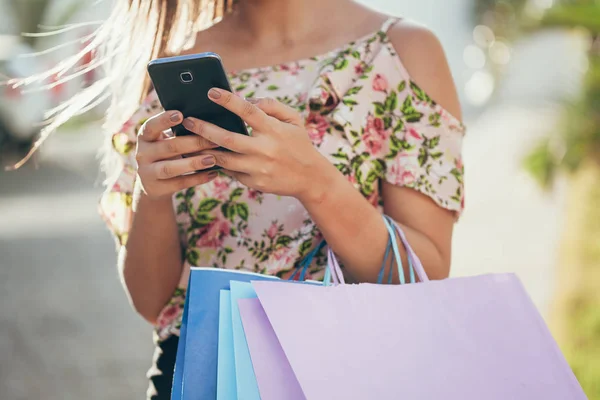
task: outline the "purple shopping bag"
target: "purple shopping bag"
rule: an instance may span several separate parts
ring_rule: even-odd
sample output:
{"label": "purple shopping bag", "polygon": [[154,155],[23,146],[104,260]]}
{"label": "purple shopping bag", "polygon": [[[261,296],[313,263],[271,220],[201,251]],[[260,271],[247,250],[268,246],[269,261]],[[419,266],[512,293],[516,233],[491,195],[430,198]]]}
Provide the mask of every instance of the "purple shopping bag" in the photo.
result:
{"label": "purple shopping bag", "polygon": [[[262,398],[268,400],[278,398],[263,396],[270,391],[266,387],[282,390],[280,382],[275,382],[268,368],[255,362],[263,354],[271,354],[261,361],[271,363],[270,368],[292,371],[303,397],[310,400],[340,398],[363,399],[517,399],[586,399],[585,395],[537,311],[516,276],[512,274],[490,275],[428,282],[420,263],[412,251],[407,247],[411,260],[422,283],[403,286],[386,286],[366,284],[323,287],[274,282],[252,282],[264,313],[262,318],[256,303],[240,302],[240,310]],[[270,328],[282,350],[277,354],[277,345],[256,339],[256,329],[267,335]],[[300,396],[292,378],[289,393]],[[400,231],[405,247],[407,242]]]}

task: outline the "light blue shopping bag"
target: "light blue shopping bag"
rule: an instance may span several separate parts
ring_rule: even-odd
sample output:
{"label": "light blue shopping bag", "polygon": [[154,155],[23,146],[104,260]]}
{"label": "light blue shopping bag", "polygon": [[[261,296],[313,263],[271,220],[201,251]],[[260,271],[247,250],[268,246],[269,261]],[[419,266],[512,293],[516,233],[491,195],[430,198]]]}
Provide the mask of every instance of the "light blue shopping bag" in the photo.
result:
{"label": "light blue shopping bag", "polygon": [[231,299],[231,295],[229,290],[220,290],[219,315],[218,346],[217,377],[217,400],[237,400],[237,394],[235,374],[235,361],[233,339],[233,333]]}

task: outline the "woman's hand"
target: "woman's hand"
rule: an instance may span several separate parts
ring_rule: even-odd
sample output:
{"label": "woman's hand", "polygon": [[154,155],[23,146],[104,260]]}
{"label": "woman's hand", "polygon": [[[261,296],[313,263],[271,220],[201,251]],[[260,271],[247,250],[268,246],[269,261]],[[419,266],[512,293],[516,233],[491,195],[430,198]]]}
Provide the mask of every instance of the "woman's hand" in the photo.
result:
{"label": "woman's hand", "polygon": [[193,118],[186,118],[183,122],[184,127],[209,141],[229,150],[205,150],[202,154],[213,155],[216,159],[216,164],[224,168],[224,172],[247,186],[262,192],[295,197],[302,201],[318,201],[326,193],[328,181],[334,173],[339,174],[336,168],[314,148],[307,134],[300,114],[291,108],[271,98],[245,100],[225,90],[212,88],[207,95],[211,100],[241,117],[252,129],[252,136],[247,136],[225,130],[213,124]]}
{"label": "woman's hand", "polygon": [[[204,150],[216,148],[217,146],[202,137],[194,135],[177,137],[166,137],[165,131],[181,123],[183,116],[179,111],[166,111],[147,120],[143,125],[138,134],[136,154],[139,180],[146,195],[152,198],[159,198],[169,196],[178,191],[208,182],[217,176],[217,171],[192,173],[215,166],[215,157],[209,154],[194,155]],[[183,155],[195,154],[183,159]]]}

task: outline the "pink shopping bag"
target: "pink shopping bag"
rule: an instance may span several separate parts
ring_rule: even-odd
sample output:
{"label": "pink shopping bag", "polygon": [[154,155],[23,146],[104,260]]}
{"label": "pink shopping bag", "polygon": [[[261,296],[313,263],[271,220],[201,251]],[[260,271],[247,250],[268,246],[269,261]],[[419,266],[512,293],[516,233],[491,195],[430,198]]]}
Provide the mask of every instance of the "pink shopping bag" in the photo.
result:
{"label": "pink shopping bag", "polygon": [[[408,245],[402,232],[398,230],[421,282],[413,285],[391,286],[364,284],[323,287],[276,282],[252,282],[259,299],[239,301],[240,312],[262,400],[291,397],[312,400],[345,398],[352,399],[524,399],[586,399],[585,395],[537,311],[516,276],[512,274],[490,275],[429,282],[419,261]],[[274,379],[273,370],[285,371],[285,380]]]}

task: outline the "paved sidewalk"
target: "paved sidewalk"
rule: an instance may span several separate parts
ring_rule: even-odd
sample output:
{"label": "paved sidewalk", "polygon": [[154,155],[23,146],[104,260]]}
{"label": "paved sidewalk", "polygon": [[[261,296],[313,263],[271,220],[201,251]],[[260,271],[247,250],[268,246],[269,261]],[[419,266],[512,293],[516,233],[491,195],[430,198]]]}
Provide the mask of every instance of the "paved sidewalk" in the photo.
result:
{"label": "paved sidewalk", "polygon": [[[117,277],[113,243],[95,211],[99,190],[93,187],[93,181],[50,163],[36,171],[31,168],[0,174],[0,359],[0,400],[116,400],[142,398],[146,385],[145,373],[151,362],[151,330],[131,310]],[[93,166],[87,172],[91,174]]]}

